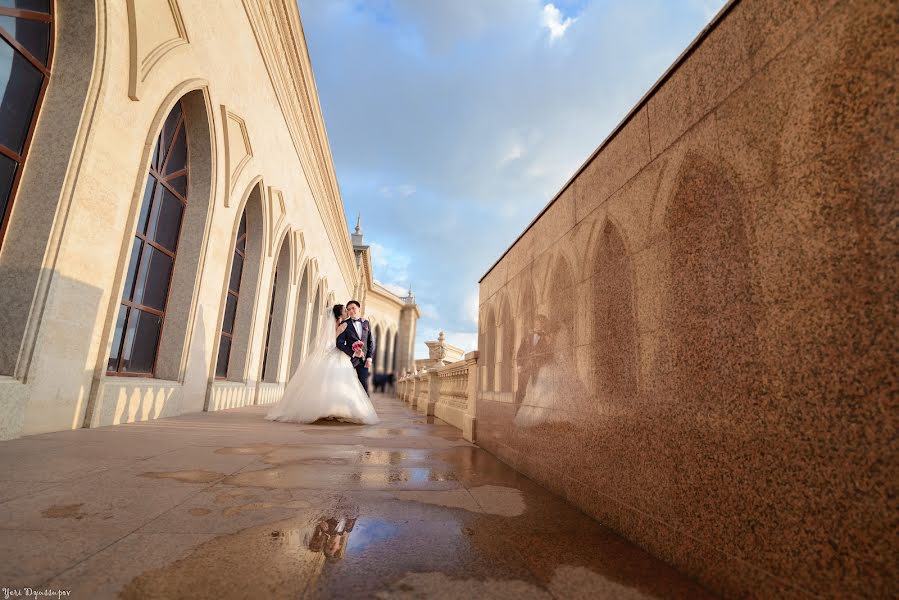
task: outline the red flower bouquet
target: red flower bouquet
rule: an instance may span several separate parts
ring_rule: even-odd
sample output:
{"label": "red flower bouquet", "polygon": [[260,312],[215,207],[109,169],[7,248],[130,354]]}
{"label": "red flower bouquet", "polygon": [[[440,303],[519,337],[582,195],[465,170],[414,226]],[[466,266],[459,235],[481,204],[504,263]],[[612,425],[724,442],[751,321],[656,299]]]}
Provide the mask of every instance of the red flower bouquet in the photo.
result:
{"label": "red flower bouquet", "polygon": [[362,341],[357,341],[353,343],[352,348],[354,355],[357,354],[361,354],[362,351],[364,347],[364,345]]}

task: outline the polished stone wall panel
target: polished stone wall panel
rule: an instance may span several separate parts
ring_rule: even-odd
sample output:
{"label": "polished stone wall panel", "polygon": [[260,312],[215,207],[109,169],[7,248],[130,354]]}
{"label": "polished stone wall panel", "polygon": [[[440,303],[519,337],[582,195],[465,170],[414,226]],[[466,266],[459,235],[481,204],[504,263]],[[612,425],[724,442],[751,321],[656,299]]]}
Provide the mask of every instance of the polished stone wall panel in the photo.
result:
{"label": "polished stone wall panel", "polygon": [[[899,595],[896,556],[897,498],[896,374],[899,231],[897,224],[897,162],[899,4],[859,0],[825,2],[745,0],[736,2],[557,199],[481,284],[482,315],[510,302],[515,343],[513,398],[481,395],[478,401],[478,444],[726,597],[887,597]],[[490,339],[485,334],[479,360],[487,364]]]}

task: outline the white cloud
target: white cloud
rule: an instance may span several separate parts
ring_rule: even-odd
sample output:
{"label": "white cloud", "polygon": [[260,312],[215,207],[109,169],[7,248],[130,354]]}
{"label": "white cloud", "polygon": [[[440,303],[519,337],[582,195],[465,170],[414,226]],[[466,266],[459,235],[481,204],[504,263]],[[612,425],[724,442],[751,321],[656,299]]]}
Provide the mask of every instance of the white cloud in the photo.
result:
{"label": "white cloud", "polygon": [[523,152],[522,146],[518,143],[513,143],[504,156],[500,159],[500,167],[510,162],[514,161],[518,159],[522,156]]}
{"label": "white cloud", "polygon": [[418,305],[421,312],[421,316],[425,318],[437,320],[440,318],[438,308],[433,304],[424,303]]}
{"label": "white cloud", "polygon": [[476,324],[478,323],[479,313],[479,294],[477,290],[472,294],[466,296],[463,308],[464,308],[464,313],[463,318],[467,321]]}
{"label": "white cloud", "polygon": [[394,186],[380,186],[379,193],[386,198],[406,198],[416,193],[417,189],[415,185],[409,184],[401,184]]}
{"label": "white cloud", "polygon": [[549,30],[550,42],[562,37],[570,26],[577,19],[569,17],[562,20],[562,13],[553,3],[549,3],[544,6],[542,13],[542,25]]}

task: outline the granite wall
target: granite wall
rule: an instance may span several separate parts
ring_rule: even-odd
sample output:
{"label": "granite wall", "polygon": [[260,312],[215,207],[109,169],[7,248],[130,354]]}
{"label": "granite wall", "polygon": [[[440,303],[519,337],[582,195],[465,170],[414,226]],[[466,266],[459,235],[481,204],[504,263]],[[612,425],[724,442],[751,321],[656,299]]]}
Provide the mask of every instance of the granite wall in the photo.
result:
{"label": "granite wall", "polygon": [[748,0],[730,3],[481,281],[478,442],[486,449],[726,597],[895,597],[899,594],[896,406],[897,302],[897,160],[899,3],[876,0]]}

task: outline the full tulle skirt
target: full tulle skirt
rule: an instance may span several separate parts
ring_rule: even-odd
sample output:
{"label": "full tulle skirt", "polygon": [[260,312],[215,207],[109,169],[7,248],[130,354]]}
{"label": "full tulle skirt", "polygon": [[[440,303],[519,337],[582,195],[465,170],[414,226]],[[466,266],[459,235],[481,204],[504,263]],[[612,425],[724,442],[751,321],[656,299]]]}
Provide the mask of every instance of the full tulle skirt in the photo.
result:
{"label": "full tulle skirt", "polygon": [[302,423],[309,423],[328,418],[346,422],[365,424],[378,424],[379,419],[369,398],[361,384],[348,356],[336,348],[332,347],[314,356],[308,357],[297,370],[286,386],[281,401],[271,408],[265,418],[269,420]]}

